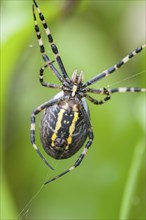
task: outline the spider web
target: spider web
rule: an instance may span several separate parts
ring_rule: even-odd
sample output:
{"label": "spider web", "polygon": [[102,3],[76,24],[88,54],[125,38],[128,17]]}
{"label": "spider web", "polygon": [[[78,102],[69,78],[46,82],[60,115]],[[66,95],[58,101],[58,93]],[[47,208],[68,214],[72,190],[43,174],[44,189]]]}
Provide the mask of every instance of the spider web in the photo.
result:
{"label": "spider web", "polygon": [[139,76],[140,75],[146,72],[145,71],[145,70],[142,71],[135,74],[125,78],[115,82],[108,85],[106,86],[109,88],[114,85],[114,86],[119,84],[123,82],[125,82]]}
{"label": "spider web", "polygon": [[[28,219],[28,214],[33,201],[37,198],[45,186],[43,183],[38,190],[36,192],[26,204],[19,213],[16,217],[15,220],[22,219]],[[44,179],[44,183],[48,178],[47,179],[49,172],[48,170],[45,178]]]}

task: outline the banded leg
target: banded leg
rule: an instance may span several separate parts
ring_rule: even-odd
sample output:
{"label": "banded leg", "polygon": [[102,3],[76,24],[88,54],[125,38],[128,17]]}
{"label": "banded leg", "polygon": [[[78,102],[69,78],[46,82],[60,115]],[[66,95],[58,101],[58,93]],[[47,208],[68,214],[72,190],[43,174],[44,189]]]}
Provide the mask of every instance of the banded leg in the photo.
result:
{"label": "banded leg", "polygon": [[83,106],[82,107],[82,111],[85,116],[86,122],[88,126],[88,133],[89,139],[84,148],[78,159],[76,161],[73,166],[72,166],[68,169],[55,177],[45,182],[44,184],[47,184],[63,176],[73,170],[80,165],[88,150],[92,143],[94,136],[92,130],[91,124],[88,116]]}
{"label": "banded leg", "polygon": [[53,63],[46,54],[45,51],[45,49],[41,35],[38,24],[37,23],[36,17],[34,9],[34,6],[32,6],[33,15],[34,19],[34,24],[35,30],[39,45],[40,49],[40,54],[41,52],[42,57],[46,64],[46,67],[49,67],[57,77],[60,81],[61,82],[65,81],[64,80],[61,75],[58,71],[53,64]]}
{"label": "banded leg", "polygon": [[122,87],[120,88],[116,88],[108,89],[109,93],[117,93],[115,92],[119,93],[132,92],[146,92],[146,88],[135,88],[137,87],[131,88],[126,87]]}
{"label": "banded leg", "polygon": [[49,168],[53,170],[53,168],[47,161],[41,153],[38,148],[35,142],[35,129],[36,119],[36,115],[46,108],[47,107],[51,106],[58,102],[62,100],[64,98],[61,98],[57,99],[53,99],[49,101],[44,103],[36,108],[32,113],[31,118],[30,136],[31,142],[33,146],[33,147],[44,162]]}
{"label": "banded leg", "polygon": [[108,90],[104,88],[103,89],[102,93],[101,90],[95,90],[91,89],[92,93],[93,93],[97,94],[97,93],[93,92],[94,91],[98,92],[96,91],[100,92],[98,94],[100,94],[106,95],[106,97],[102,100],[97,100],[93,98],[87,94],[85,96],[88,100],[97,105],[99,105],[103,104],[111,98],[111,97]]}
{"label": "banded leg", "polygon": [[128,55],[121,60],[118,64],[116,64],[112,67],[106,70],[105,70],[96,76],[92,78],[92,79],[88,81],[83,84],[83,87],[86,87],[105,77],[109,76],[110,74],[114,72],[126,63],[132,58],[142,51],[146,46],[146,44],[145,44],[140,47],[136,49]]}
{"label": "banded leg", "polygon": [[45,68],[49,67],[48,66],[46,63],[42,68],[41,66],[39,78],[41,85],[49,88],[57,88],[61,89],[63,87],[61,85],[57,84],[52,84],[45,82],[44,81],[44,72]]}
{"label": "banded leg", "polygon": [[[57,48],[56,44],[54,44],[53,38],[51,34],[47,24],[44,17],[37,4],[35,0],[33,0],[34,3],[36,7],[41,21],[44,28],[49,42],[53,53],[56,61],[57,61],[59,67],[62,73],[64,79],[66,79],[69,83],[70,81],[70,80],[68,76],[64,66],[63,64]],[[35,20],[36,22],[36,19]]]}
{"label": "banded leg", "polygon": [[[107,89],[109,93],[109,94],[114,93],[119,93],[134,92],[146,92],[146,88],[131,87],[121,87],[117,88]],[[86,92],[90,92],[96,94],[103,94],[104,96],[105,92],[105,89],[103,88],[99,89],[85,88]]]}

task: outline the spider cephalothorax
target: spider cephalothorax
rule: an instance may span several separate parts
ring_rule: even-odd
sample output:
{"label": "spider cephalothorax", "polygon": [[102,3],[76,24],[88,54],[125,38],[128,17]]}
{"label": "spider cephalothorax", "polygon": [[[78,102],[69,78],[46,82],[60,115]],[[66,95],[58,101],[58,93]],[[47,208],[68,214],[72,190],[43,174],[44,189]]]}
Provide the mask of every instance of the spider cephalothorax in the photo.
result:
{"label": "spider cephalothorax", "polygon": [[[40,70],[40,81],[41,85],[50,88],[57,88],[63,90],[54,97],[54,98],[46,102],[39,106],[32,112],[31,121],[31,142],[34,148],[45,163],[49,168],[54,169],[47,161],[41,153],[37,147],[35,141],[35,129],[36,115],[43,110],[45,110],[41,120],[40,135],[41,141],[44,148],[47,154],[56,159],[63,159],[68,158],[75,154],[82,146],[86,142],[85,146],[83,150],[76,161],[73,166],[68,169],[57,176],[46,182],[47,183],[53,181],[71,171],[80,165],[88,149],[91,145],[93,140],[93,132],[90,120],[88,107],[85,98],[97,105],[103,104],[110,99],[110,94],[116,92],[120,93],[127,92],[145,92],[146,90],[145,88],[117,88],[109,89],[103,88],[97,89],[89,88],[88,86],[108,76],[114,72],[119,68],[126,63],[133,57],[137,54],[141,52],[146,46],[145,44],[138,48],[122,59],[119,63],[95,76],[86,82],[83,82],[83,72],[77,73],[77,70],[74,71],[70,79],[61,60],[57,47],[54,42],[51,34],[44,17],[41,12],[35,0],[32,1],[34,2],[33,9],[33,13],[35,29],[36,34],[40,48],[40,51],[45,64]],[[60,69],[61,73],[56,69],[52,62],[49,58],[45,51],[45,49],[38,26],[34,9],[34,4],[37,9],[39,16],[45,31],[53,53],[56,61]],[[51,84],[47,82],[44,82],[44,70],[49,67],[59,80],[62,85],[56,84]],[[99,94],[106,95],[102,100],[98,100],[89,95],[88,93]],[[87,137],[88,138],[87,143],[86,141]]]}
{"label": "spider cephalothorax", "polygon": [[78,98],[80,98],[84,96],[82,90],[83,76],[83,72],[82,70],[79,74],[76,69],[75,71],[74,69],[71,79],[69,79],[69,82],[63,82],[62,90],[64,91],[65,95],[70,94],[70,96],[74,97],[77,93]]}

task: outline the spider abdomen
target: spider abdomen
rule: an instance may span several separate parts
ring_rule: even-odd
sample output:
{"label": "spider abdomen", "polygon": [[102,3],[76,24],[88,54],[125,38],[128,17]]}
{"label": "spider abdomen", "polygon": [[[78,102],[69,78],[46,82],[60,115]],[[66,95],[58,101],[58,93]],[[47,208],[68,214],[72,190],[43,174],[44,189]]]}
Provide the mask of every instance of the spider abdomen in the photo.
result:
{"label": "spider abdomen", "polygon": [[44,148],[47,153],[51,156],[56,159],[63,159],[71,157],[74,154],[81,148],[85,141],[88,133],[86,124],[85,124],[83,115],[78,105],[75,100],[70,100],[66,101],[62,101],[61,103],[53,105],[53,106],[46,108],[42,118],[40,132],[41,141]]}

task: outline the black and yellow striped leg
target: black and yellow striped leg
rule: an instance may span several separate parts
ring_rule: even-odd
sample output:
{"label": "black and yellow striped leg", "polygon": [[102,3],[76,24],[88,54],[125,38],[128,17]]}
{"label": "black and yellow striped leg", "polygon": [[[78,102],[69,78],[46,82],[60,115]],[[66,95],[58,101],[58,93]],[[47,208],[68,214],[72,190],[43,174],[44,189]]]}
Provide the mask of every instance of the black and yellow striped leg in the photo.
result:
{"label": "black and yellow striped leg", "polygon": [[50,68],[60,81],[63,82],[64,80],[61,75],[58,71],[54,66],[52,61],[50,61],[49,57],[46,55],[45,50],[45,49],[41,35],[38,24],[37,23],[36,17],[34,9],[34,6],[32,6],[33,15],[34,19],[34,24],[35,30],[39,45],[40,49],[40,54],[41,52],[42,57],[46,64],[45,66]]}
{"label": "black and yellow striped leg", "polygon": [[88,150],[92,143],[93,139],[93,135],[92,131],[89,131],[89,139],[85,147],[80,155],[78,159],[72,167],[71,167],[67,170],[58,175],[50,180],[47,181],[43,184],[47,184],[59,178],[73,170],[78,166],[80,165]]}
{"label": "black and yellow striped leg", "polygon": [[136,87],[138,88],[134,87],[132,88],[128,87],[130,88],[126,87],[122,87],[120,88],[116,88],[108,89],[109,93],[119,93],[132,92],[132,93],[135,92],[146,92],[146,88],[140,88]]}
{"label": "black and yellow striped leg", "polygon": [[45,64],[42,68],[41,66],[39,78],[41,85],[49,88],[57,88],[61,89],[63,87],[61,85],[57,84],[52,84],[45,82],[44,81],[44,71],[46,67],[47,69],[48,65],[47,63],[46,66]]}
{"label": "black and yellow striped leg", "polygon": [[101,90],[98,90],[91,89],[91,90],[89,88],[88,93],[90,91],[91,92],[92,91],[92,92],[92,93],[97,94],[97,93],[93,92],[94,90],[95,91],[97,92],[98,91],[98,93],[99,94],[102,94],[107,96],[105,98],[101,100],[97,100],[93,98],[87,94],[85,96],[88,100],[97,105],[99,105],[103,104],[107,101],[110,100],[111,97],[108,90],[104,88],[103,89],[102,93]]}
{"label": "black and yellow striped leg", "polygon": [[82,107],[82,112],[84,116],[85,114],[85,118],[88,129],[88,135],[89,139],[84,148],[78,159],[76,161],[73,166],[72,166],[68,169],[55,177],[45,182],[44,184],[47,184],[63,176],[73,170],[80,165],[87,152],[93,141],[94,136],[93,133],[91,125],[90,120],[87,113],[86,112],[83,106]]}
{"label": "black and yellow striped leg", "polygon": [[41,153],[38,148],[35,142],[35,131],[36,119],[36,115],[40,113],[40,112],[46,108],[55,104],[62,100],[64,98],[61,98],[57,99],[53,99],[49,101],[44,103],[36,108],[32,113],[31,118],[30,136],[31,142],[33,146],[33,147],[44,162],[49,168],[53,170],[53,168],[47,161]]}
{"label": "black and yellow striped leg", "polygon": [[145,44],[140,47],[136,49],[128,55],[121,60],[118,64],[116,64],[112,67],[106,70],[105,70],[96,76],[92,78],[92,79],[88,81],[83,84],[83,87],[86,87],[96,82],[97,81],[98,81],[103,78],[108,76],[114,72],[126,63],[135,56],[143,50],[146,46],[146,44]]}
{"label": "black and yellow striped leg", "polygon": [[44,17],[37,4],[35,0],[33,0],[34,3],[37,9],[40,19],[45,30],[46,34],[48,38],[48,40],[50,44],[52,51],[55,57],[55,61],[56,60],[61,71],[64,79],[66,79],[66,81],[70,82],[70,80],[68,76],[64,66],[63,64],[57,48],[56,44],[54,44],[52,35],[51,34],[47,24]]}
{"label": "black and yellow striped leg", "polygon": [[[146,88],[132,87],[118,87],[120,88],[115,88],[107,89],[109,93],[109,94],[114,93],[119,93],[134,92],[146,92]],[[106,93],[105,94],[105,90],[104,88],[98,89],[86,88],[85,91],[88,92],[96,94],[101,94],[105,95]]]}

